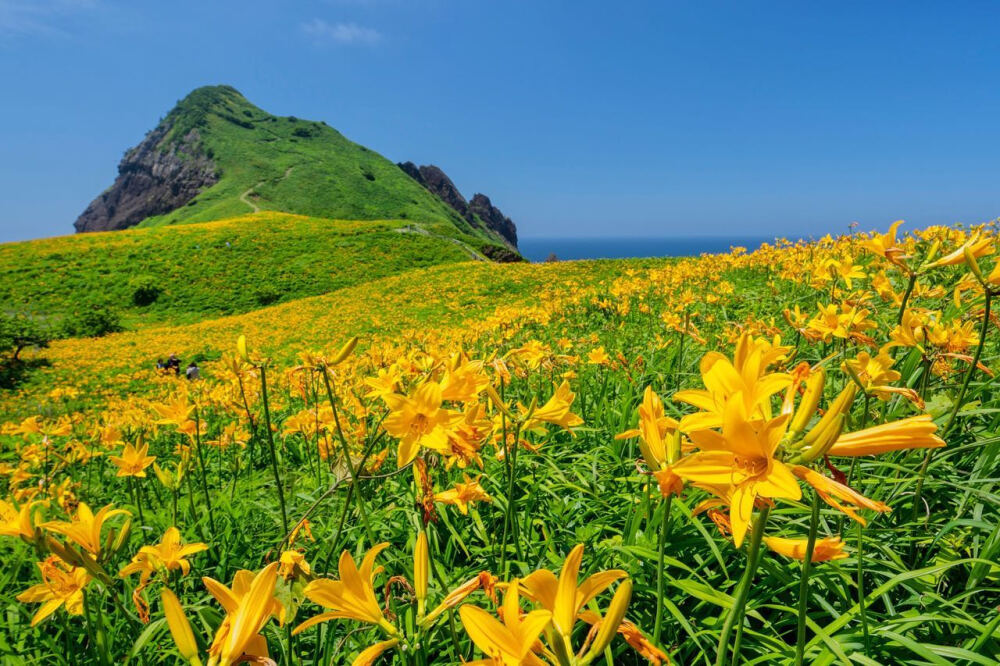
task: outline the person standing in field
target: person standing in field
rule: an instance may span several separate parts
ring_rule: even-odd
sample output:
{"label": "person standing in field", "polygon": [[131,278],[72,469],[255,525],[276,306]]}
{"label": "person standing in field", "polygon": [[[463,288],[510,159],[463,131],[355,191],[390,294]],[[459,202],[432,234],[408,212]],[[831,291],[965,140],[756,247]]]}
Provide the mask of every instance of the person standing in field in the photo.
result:
{"label": "person standing in field", "polygon": [[187,367],[185,373],[187,380],[195,380],[199,379],[200,375],[200,369],[196,362],[192,361]]}

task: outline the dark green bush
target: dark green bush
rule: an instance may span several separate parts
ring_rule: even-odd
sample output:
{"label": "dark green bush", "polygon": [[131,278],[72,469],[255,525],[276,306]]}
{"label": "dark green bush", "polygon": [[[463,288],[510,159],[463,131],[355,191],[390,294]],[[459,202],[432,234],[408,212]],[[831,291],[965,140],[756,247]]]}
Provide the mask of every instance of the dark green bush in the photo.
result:
{"label": "dark green bush", "polygon": [[64,321],[63,332],[67,337],[99,337],[124,330],[118,312],[106,306],[97,304],[86,306],[69,317]]}
{"label": "dark green bush", "polygon": [[150,305],[156,301],[162,293],[162,289],[155,277],[148,275],[140,275],[130,281],[129,285],[132,292],[132,301],[134,305],[141,307]]}

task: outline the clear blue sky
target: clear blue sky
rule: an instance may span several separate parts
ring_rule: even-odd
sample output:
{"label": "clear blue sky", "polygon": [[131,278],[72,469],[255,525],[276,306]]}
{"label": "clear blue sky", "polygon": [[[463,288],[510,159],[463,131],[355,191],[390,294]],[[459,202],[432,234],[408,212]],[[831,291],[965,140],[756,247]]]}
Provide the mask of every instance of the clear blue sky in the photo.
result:
{"label": "clear blue sky", "polygon": [[204,84],[229,83],[266,111],[324,121],[391,159],[439,164],[468,196],[482,190],[515,219],[523,236],[569,235],[816,234],[841,231],[854,219],[864,228],[882,228],[901,217],[913,225],[981,221],[1000,215],[1000,6],[992,2],[613,2],[522,0],[326,0],[253,1],[0,0],[0,241],[69,233],[75,217],[116,175],[117,162],[188,90]]}

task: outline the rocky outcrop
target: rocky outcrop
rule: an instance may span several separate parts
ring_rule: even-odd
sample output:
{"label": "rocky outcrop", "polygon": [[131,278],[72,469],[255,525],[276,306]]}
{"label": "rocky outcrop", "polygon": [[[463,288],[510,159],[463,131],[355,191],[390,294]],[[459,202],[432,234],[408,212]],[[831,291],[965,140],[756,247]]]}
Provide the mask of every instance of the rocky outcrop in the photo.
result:
{"label": "rocky outcrop", "polygon": [[494,232],[500,235],[513,249],[517,247],[516,227],[513,221],[492,204],[489,197],[476,193],[471,201],[467,201],[451,180],[439,167],[432,165],[417,166],[412,161],[397,164],[401,169],[415,180],[441,199],[473,226]]}
{"label": "rocky outcrop", "polygon": [[202,149],[198,131],[193,129],[179,140],[168,140],[171,125],[165,121],[148,134],[140,144],[126,152],[118,168],[119,174],[113,185],[94,200],[73,224],[78,232],[108,231],[128,228],[151,216],[162,215],[185,205],[202,191],[218,182],[219,177],[213,160]]}
{"label": "rocky outcrop", "polygon": [[510,243],[513,247],[517,247],[517,229],[511,218],[506,216],[495,206],[486,195],[477,192],[469,203],[469,210],[478,217],[491,229],[499,234]]}

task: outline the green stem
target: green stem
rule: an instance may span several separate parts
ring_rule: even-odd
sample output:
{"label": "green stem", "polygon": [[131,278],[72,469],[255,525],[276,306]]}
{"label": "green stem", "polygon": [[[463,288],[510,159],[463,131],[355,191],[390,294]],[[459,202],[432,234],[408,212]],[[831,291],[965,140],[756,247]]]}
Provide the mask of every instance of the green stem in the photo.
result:
{"label": "green stem", "polygon": [[212,504],[210,499],[209,490],[207,482],[207,475],[200,436],[200,419],[199,412],[196,408],[195,413],[195,436],[197,453],[201,475],[203,492],[209,517],[209,523],[212,534],[215,535],[214,514]]}
{"label": "green stem", "polygon": [[331,407],[337,429],[338,439],[341,445],[343,455],[352,480],[352,485],[358,485],[357,491],[354,495],[370,545],[377,543],[372,529],[369,522],[367,512],[360,488],[358,474],[351,458],[349,449],[346,439],[343,434],[335,401],[327,370],[324,368],[322,373],[327,394]]}
{"label": "green stem", "polygon": [[286,505],[278,467],[272,429],[267,388],[266,371],[265,365],[259,365],[265,420],[265,426],[270,452],[271,465],[276,486],[276,490],[278,497],[284,535],[289,533],[289,529]]}
{"label": "green stem", "polygon": [[806,633],[806,623],[808,607],[808,582],[812,566],[812,560],[817,534],[819,511],[818,493],[813,492],[810,523],[805,555],[802,566],[798,604],[797,638],[796,643],[795,666],[799,666],[803,664]]}
{"label": "green stem", "polygon": [[911,273],[901,303],[897,318],[897,325],[902,323],[907,305],[916,283],[918,276],[916,273]]}
{"label": "green stem", "polygon": [[130,489],[132,490],[133,498],[137,507],[141,524],[145,525],[142,503],[139,494],[135,477],[129,477],[129,481]]}
{"label": "green stem", "polygon": [[664,595],[665,579],[664,570],[665,550],[673,495],[671,494],[666,499],[661,519],[658,549],[657,572],[657,605],[655,614],[653,643],[660,644],[664,603]]}
{"label": "green stem", "polygon": [[[736,598],[725,619],[719,640],[715,665],[724,666],[727,662],[729,637],[736,624],[742,625],[747,601],[752,581],[756,571],[761,543],[770,508],[766,506],[759,514],[754,524],[750,542],[748,548],[747,563],[743,577],[740,582]],[[738,658],[738,644],[734,644],[734,659]]]}
{"label": "green stem", "polygon": [[513,537],[516,555],[521,559],[519,540],[517,534],[517,525],[514,515],[516,502],[514,498],[517,467],[517,455],[519,447],[520,424],[516,424],[514,431],[514,440],[509,452],[510,456],[510,467],[508,480],[507,501],[501,549],[501,563],[500,570],[507,576],[507,554],[508,536]]}
{"label": "green stem", "polygon": [[253,461],[255,445],[255,441],[257,436],[257,428],[247,399],[243,382],[242,375],[237,372],[237,376],[241,397],[247,417],[250,428],[250,432],[247,470],[248,475],[252,474]]}

